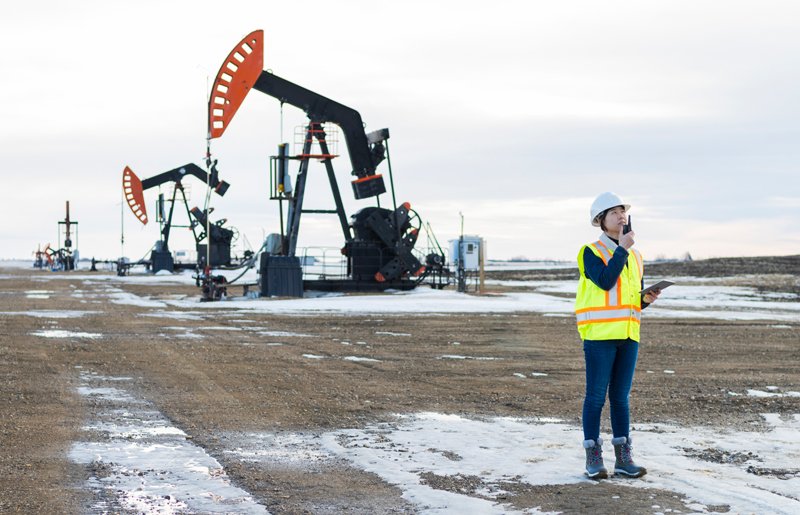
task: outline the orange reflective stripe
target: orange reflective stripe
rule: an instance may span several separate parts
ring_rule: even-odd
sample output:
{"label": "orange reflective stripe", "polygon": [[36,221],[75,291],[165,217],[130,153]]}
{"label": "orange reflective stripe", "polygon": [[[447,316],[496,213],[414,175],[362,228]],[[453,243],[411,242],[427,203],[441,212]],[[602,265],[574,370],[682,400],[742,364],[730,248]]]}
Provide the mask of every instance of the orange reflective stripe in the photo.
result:
{"label": "orange reflective stripe", "polygon": [[604,309],[583,309],[575,312],[575,315],[577,315],[578,319],[596,317],[598,313],[609,313],[618,314],[621,316],[624,314],[630,316],[632,313],[634,317],[638,317],[642,310],[629,305],[627,306],[615,306]]}
{"label": "orange reflective stripe", "polygon": [[635,310],[630,308],[596,311],[588,311],[576,314],[576,319],[579,324],[584,323],[603,321],[612,319],[633,320],[638,321],[641,317],[640,311]]}
{"label": "orange reflective stripe", "polygon": [[590,324],[602,323],[615,322],[624,322],[622,321],[640,324],[639,320],[634,318],[632,319],[628,317],[621,317],[617,318],[596,319],[576,322],[578,326]]}
{"label": "orange reflective stripe", "polygon": [[578,314],[586,312],[609,311],[615,311],[621,309],[631,309],[635,311],[641,311],[640,307],[633,305],[623,305],[619,306],[614,306],[606,307],[608,306],[600,307],[590,307],[579,309],[575,311]]}

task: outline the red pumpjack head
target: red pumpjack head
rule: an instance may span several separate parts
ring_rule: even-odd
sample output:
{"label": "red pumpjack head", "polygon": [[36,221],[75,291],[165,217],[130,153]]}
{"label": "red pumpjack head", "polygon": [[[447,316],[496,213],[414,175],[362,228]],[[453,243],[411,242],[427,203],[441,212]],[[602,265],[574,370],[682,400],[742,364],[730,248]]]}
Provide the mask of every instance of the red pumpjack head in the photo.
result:
{"label": "red pumpjack head", "polygon": [[214,81],[208,107],[208,122],[209,138],[213,139],[222,136],[247,94],[253,87],[263,70],[263,30],[257,30],[250,33],[237,44],[224,61]]}
{"label": "red pumpjack head", "polygon": [[126,166],[123,172],[123,192],[127,203],[132,212],[143,225],[147,225],[148,219],[143,194],[143,190],[141,181],[135,173],[127,166]]}

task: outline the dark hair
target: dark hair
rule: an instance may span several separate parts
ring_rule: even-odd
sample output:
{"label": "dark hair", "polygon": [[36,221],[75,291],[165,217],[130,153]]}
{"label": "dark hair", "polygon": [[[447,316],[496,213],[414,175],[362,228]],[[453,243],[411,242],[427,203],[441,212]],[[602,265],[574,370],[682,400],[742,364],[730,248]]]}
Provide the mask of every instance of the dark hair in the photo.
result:
{"label": "dark hair", "polygon": [[609,211],[614,208],[609,208],[599,214],[598,217],[601,229],[605,232],[607,230],[605,226],[605,218]]}

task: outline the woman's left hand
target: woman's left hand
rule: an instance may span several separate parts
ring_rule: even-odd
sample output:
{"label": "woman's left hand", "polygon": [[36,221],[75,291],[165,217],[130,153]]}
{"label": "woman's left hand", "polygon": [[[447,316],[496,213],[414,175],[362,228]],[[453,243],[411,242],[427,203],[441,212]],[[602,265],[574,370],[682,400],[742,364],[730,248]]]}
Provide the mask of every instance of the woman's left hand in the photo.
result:
{"label": "woman's left hand", "polygon": [[644,297],[643,299],[645,303],[651,304],[657,299],[661,292],[660,290],[651,290],[653,291],[647,293]]}

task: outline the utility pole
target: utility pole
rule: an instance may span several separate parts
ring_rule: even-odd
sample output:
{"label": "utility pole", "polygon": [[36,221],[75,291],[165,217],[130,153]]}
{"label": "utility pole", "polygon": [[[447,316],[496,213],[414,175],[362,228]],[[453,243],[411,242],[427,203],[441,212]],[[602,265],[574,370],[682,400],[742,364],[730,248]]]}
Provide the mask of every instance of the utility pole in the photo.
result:
{"label": "utility pole", "polygon": [[458,250],[457,284],[457,292],[466,292],[466,277],[464,265],[464,217],[462,212],[458,212],[461,220],[461,227],[459,239]]}

